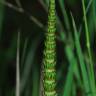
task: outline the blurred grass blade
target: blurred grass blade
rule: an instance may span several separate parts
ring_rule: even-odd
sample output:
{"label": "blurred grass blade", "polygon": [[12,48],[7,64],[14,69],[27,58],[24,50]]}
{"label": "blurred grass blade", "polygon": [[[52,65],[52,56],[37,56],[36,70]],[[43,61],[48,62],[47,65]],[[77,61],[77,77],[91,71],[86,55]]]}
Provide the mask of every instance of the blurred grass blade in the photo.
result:
{"label": "blurred grass blade", "polygon": [[28,38],[26,38],[25,41],[22,54],[21,59],[21,68],[23,65],[25,60],[26,50],[28,43]]}
{"label": "blurred grass blade", "polygon": [[72,96],[77,96],[76,91],[76,85],[74,81],[73,80],[72,91]]}
{"label": "blurred grass blade", "polygon": [[92,0],[93,2],[92,1],[92,6],[93,10],[92,10],[94,23],[95,27],[96,27],[96,0]]}
{"label": "blurred grass blade", "polygon": [[[73,82],[74,70],[76,66],[77,62],[72,51],[71,47],[67,45],[65,49],[66,54],[70,65],[69,66],[67,75],[65,85],[64,87],[64,91],[63,96],[70,96],[72,87],[70,87],[74,84],[72,84]],[[77,72],[78,73],[78,70],[76,70]],[[80,74],[78,74],[78,75],[79,75]]]}
{"label": "blurred grass blade", "polygon": [[[71,52],[69,47],[66,47],[66,51],[65,51],[70,63],[70,64],[67,75],[65,83],[64,89],[63,93],[64,91],[63,96],[70,96],[71,94],[71,89],[73,78],[73,68],[74,64],[73,66],[72,54],[69,53]],[[72,63],[70,62],[72,59]]]}
{"label": "blurred grass blade", "polygon": [[[58,14],[56,14],[56,19],[57,19],[57,26],[56,27],[57,27],[57,30],[59,33],[60,36],[56,37],[61,40],[61,41],[66,42],[66,34],[65,34],[65,31],[63,26],[62,24],[59,17]],[[59,38],[58,37],[59,37]]]}
{"label": "blurred grass blade", "polygon": [[18,32],[17,45],[17,52],[16,65],[16,96],[20,96],[20,70],[19,66],[20,66],[19,62],[20,56],[19,58],[20,54],[20,49],[19,51],[20,47],[20,32]]}
{"label": "blurred grass blade", "polygon": [[[89,12],[90,8],[91,5],[93,1],[91,0],[88,2],[88,4],[86,10],[86,14]],[[83,22],[82,22],[79,28],[79,31],[81,34],[82,28],[83,23],[82,25]],[[84,15],[83,17],[83,21],[84,21]]]}
{"label": "blurred grass blade", "polygon": [[[80,44],[79,39],[79,38],[76,27],[74,19],[71,13],[72,20],[74,31],[75,43],[77,55],[79,59],[81,71],[82,76],[84,85],[84,90],[86,94],[90,92],[89,78],[88,77],[86,68],[83,56]],[[90,95],[91,94],[87,95],[90,96]]]}
{"label": "blurred grass blade", "polygon": [[33,40],[29,50],[28,51],[25,61],[24,66],[23,72],[21,80],[21,87],[20,85],[21,94],[23,92],[28,78],[31,71],[31,70],[33,63],[36,49],[37,49],[38,44],[40,40],[39,36],[38,38],[37,38],[34,40]]}
{"label": "blurred grass blade", "polygon": [[33,77],[33,85],[32,96],[38,96],[39,94],[39,73],[37,69],[39,68],[34,68]]}
{"label": "blurred grass blade", "polygon": [[96,92],[95,82],[95,78],[94,75],[95,77],[94,72],[94,66],[92,58],[91,49],[91,48],[90,44],[91,46],[90,41],[90,36],[88,27],[86,14],[85,7],[84,0],[82,0],[83,11],[84,19],[85,28],[86,40],[86,44],[87,50],[89,57],[90,64],[89,65],[89,71],[88,69],[89,73],[90,85],[91,85],[92,91],[93,96],[95,96],[94,92]]}
{"label": "blurred grass blade", "polygon": [[[0,41],[1,43],[2,33],[3,22],[4,16],[4,9],[5,9],[3,4],[0,4]],[[4,1],[6,0],[3,0]],[[1,0],[1,1],[2,1],[2,0]]]}
{"label": "blurred grass blade", "polygon": [[63,15],[63,20],[66,20],[63,22],[65,22],[67,30],[69,31],[71,28],[70,29],[70,24],[67,13],[65,9],[64,2],[64,0],[59,0],[59,2]]}

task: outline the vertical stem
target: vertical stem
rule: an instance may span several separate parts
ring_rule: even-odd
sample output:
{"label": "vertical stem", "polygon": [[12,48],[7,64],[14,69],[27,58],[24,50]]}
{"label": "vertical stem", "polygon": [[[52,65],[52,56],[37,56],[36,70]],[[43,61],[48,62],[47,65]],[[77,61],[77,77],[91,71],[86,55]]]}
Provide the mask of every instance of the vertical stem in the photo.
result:
{"label": "vertical stem", "polygon": [[44,94],[42,95],[47,96],[57,96],[55,86],[56,88],[56,72],[55,68],[56,62],[56,54],[55,54],[56,52],[55,47],[56,49],[56,44],[55,39],[56,35],[55,37],[56,26],[56,22],[55,7],[55,0],[50,0],[49,5],[48,21],[48,29],[46,35],[45,47],[44,54],[44,58],[43,62],[44,66],[44,79],[43,83],[44,87]]}
{"label": "vertical stem", "polygon": [[19,54],[20,42],[20,32],[18,32],[17,47],[17,52],[16,65],[16,96],[20,96],[20,76],[19,63]]}
{"label": "vertical stem", "polygon": [[88,70],[89,74],[90,85],[92,90],[91,91],[93,96],[96,96],[94,95],[95,87],[95,83],[94,72],[93,68],[94,70],[93,64],[91,50],[90,43],[90,39],[88,27],[87,21],[85,8],[84,1],[85,0],[82,0],[83,9],[84,19],[85,26],[86,38],[86,44],[88,52],[90,62],[89,69],[91,70]]}

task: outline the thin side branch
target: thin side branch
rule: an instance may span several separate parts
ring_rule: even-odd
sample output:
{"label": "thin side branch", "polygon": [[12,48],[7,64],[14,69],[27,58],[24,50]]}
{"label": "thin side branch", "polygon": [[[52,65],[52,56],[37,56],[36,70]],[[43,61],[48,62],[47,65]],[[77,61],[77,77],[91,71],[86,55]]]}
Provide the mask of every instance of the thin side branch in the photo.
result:
{"label": "thin side branch", "polygon": [[15,0],[15,1],[18,6],[18,7],[22,7],[22,5],[20,1],[21,0]]}
{"label": "thin side branch", "polygon": [[18,32],[17,45],[17,52],[16,65],[16,96],[20,96],[20,67],[18,66],[20,66],[19,62],[20,50],[19,51],[20,47],[20,32]]}
{"label": "thin side branch", "polygon": [[39,27],[43,29],[44,29],[44,25],[36,18],[30,14],[21,7],[16,6],[8,2],[2,1],[0,1],[0,4],[2,4],[20,13],[23,13],[32,21]]}
{"label": "thin side branch", "polygon": [[14,10],[18,12],[23,13],[25,11],[20,7],[18,7],[8,2],[2,1],[0,1],[0,3],[8,7],[13,9]]}

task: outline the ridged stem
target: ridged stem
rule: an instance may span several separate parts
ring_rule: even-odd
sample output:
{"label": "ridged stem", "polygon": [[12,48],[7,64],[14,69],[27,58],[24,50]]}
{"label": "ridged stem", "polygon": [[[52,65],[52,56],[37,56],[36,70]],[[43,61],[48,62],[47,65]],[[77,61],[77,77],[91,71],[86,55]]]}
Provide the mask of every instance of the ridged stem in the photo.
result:
{"label": "ridged stem", "polygon": [[44,79],[43,83],[44,87],[44,91],[43,95],[46,96],[57,96],[56,91],[56,72],[55,68],[56,62],[56,49],[55,51],[56,47],[55,36],[56,38],[55,34],[56,30],[56,22],[55,7],[55,0],[50,0],[49,5],[48,21],[48,27],[46,35],[45,45],[44,56],[43,62],[44,66],[44,71],[43,69],[44,73]]}

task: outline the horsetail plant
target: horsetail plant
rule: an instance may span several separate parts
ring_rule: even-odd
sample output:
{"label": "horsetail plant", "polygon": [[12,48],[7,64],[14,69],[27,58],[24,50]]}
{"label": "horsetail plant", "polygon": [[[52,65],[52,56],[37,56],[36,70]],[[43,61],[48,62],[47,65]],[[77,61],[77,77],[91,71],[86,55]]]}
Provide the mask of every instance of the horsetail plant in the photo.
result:
{"label": "horsetail plant", "polygon": [[56,36],[55,37],[56,26],[56,22],[55,7],[55,0],[50,0],[49,2],[49,6],[48,21],[48,27],[46,35],[45,45],[44,56],[43,62],[44,66],[44,73],[43,73],[44,75],[43,80],[44,78],[43,83],[43,88],[44,90],[43,95],[46,96],[57,96],[56,89],[55,90],[56,84],[56,73],[55,68],[56,62],[55,57],[56,59],[56,54],[55,50],[56,46],[55,38]]}

